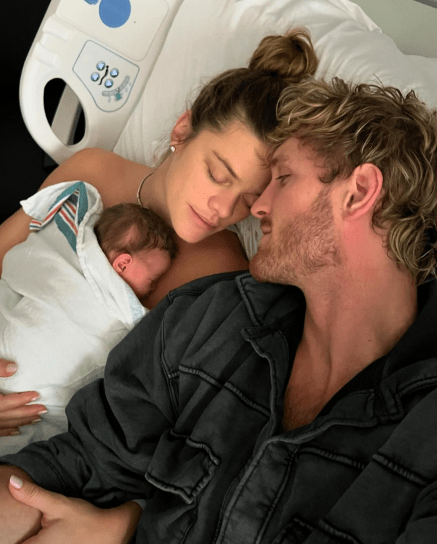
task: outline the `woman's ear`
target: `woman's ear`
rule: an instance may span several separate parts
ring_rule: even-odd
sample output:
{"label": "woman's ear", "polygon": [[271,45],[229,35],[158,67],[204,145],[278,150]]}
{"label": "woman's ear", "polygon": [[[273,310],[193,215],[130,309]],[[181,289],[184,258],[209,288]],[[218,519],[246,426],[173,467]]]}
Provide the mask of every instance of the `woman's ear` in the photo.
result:
{"label": "woman's ear", "polygon": [[356,168],[350,177],[347,181],[347,189],[344,194],[343,203],[343,208],[344,216],[349,219],[356,219],[374,208],[382,192],[383,177],[379,168],[371,163],[364,163]]}
{"label": "woman's ear", "polygon": [[126,270],[132,262],[132,256],[127,253],[123,253],[119,255],[113,260],[112,265],[114,269],[118,274],[122,275],[124,274]]}
{"label": "woman's ear", "polygon": [[186,110],[178,119],[171,133],[171,145],[179,145],[183,143],[188,139],[191,134],[192,130],[191,123],[191,110]]}

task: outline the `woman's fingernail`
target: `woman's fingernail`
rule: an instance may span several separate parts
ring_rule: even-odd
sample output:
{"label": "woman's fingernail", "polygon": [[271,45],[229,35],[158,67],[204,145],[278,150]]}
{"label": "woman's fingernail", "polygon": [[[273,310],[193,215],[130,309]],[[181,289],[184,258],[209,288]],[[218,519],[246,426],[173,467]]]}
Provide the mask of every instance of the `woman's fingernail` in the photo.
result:
{"label": "woman's fingernail", "polygon": [[16,431],[12,431],[9,436],[16,436],[21,435],[21,432],[18,430],[14,430]]}
{"label": "woman's fingernail", "polygon": [[41,397],[39,396],[41,395],[37,394],[35,396],[31,398],[31,400],[32,402],[37,400]]}
{"label": "woman's fingernail", "polygon": [[17,489],[21,489],[23,485],[23,481],[21,479],[14,475],[13,474],[10,478],[10,482],[13,487]]}
{"label": "woman's fingernail", "polygon": [[6,369],[7,373],[11,373],[11,374],[16,372],[18,368],[18,366],[14,363],[9,363],[8,365],[7,363]]}

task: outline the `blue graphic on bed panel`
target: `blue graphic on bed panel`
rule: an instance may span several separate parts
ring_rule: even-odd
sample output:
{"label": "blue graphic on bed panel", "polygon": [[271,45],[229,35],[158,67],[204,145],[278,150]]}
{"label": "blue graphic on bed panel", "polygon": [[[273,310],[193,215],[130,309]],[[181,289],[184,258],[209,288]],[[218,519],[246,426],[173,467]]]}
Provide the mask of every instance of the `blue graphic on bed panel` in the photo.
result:
{"label": "blue graphic on bed panel", "polygon": [[40,230],[54,218],[58,229],[63,233],[73,250],[76,252],[76,242],[78,229],[88,209],[88,198],[85,186],[83,182],[77,182],[62,192],[57,198],[55,202],[51,205],[45,218],[41,221],[34,219],[30,222],[30,230]]}
{"label": "blue graphic on bed panel", "polygon": [[118,28],[124,25],[128,20],[131,14],[131,4],[130,0],[85,0],[85,2],[91,5],[97,5],[100,1],[99,10],[99,15],[102,23],[111,28]]}

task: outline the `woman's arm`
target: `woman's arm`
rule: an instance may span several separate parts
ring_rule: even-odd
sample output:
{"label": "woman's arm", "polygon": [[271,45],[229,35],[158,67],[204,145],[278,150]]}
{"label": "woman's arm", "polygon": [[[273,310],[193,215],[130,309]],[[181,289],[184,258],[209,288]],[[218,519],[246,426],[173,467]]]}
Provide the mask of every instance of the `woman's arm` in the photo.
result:
{"label": "woman's arm", "polygon": [[[99,509],[86,501],[78,499],[71,499],[59,494],[47,491],[35,485],[25,472],[15,467],[4,466],[0,468],[0,500],[2,507],[0,511],[0,544],[13,544],[26,542],[29,537],[37,535],[30,541],[35,544],[51,544],[56,541],[66,544],[127,544],[134,534],[142,511],[138,504],[132,501],[111,509]],[[12,484],[10,481],[10,476],[14,476]]]}
{"label": "woman's arm", "polygon": [[0,466],[0,502],[1,506],[0,511],[0,544],[14,544],[23,542],[23,538],[28,538],[36,533],[41,528],[41,513],[34,508],[16,501],[11,494],[8,487],[10,476],[15,475],[22,479],[22,481],[31,482],[31,478],[22,470],[16,467],[6,465]]}

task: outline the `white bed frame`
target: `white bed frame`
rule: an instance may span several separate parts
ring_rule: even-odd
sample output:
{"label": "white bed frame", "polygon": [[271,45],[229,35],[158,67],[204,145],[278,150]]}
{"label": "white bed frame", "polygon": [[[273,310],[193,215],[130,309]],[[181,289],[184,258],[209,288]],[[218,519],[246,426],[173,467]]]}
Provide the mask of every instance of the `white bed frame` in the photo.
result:
{"label": "white bed frame", "polygon": [[[57,163],[61,162],[80,149],[94,146],[112,150],[121,131],[139,99],[161,49],[176,12],[183,0],[105,0],[81,0],[74,2],[70,0],[52,0],[38,31],[23,68],[20,86],[20,103],[24,121],[33,138]],[[66,85],[51,125],[47,121],[44,108],[44,90],[49,81],[60,78]],[[70,145],[78,115],[82,108],[85,116],[86,131],[83,139],[78,145]],[[118,70],[117,77],[111,77],[111,70]],[[106,4],[110,7],[105,11],[100,8]],[[102,63],[103,69],[97,69],[98,63]],[[112,84],[111,88],[104,88],[105,84]],[[97,81],[92,81],[92,77],[98,77]]]}

